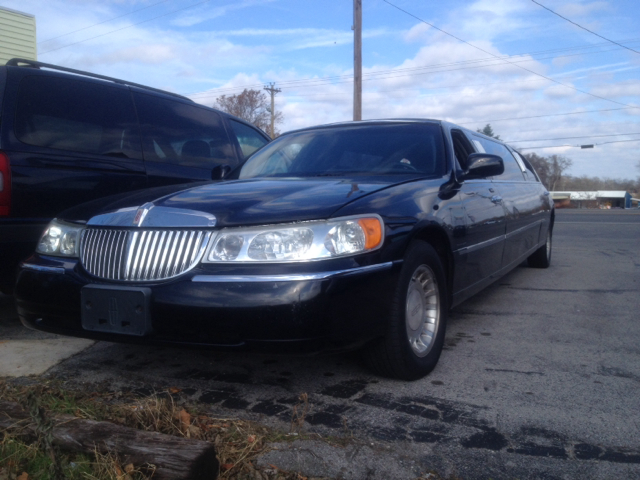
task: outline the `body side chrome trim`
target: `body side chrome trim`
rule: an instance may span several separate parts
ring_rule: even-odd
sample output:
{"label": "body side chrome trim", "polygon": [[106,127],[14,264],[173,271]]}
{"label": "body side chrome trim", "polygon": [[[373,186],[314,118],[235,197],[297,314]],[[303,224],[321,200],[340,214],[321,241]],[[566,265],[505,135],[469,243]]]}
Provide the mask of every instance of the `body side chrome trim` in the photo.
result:
{"label": "body side chrome trim", "polygon": [[469,246],[458,249],[453,253],[459,254],[463,254],[473,252],[473,251],[488,247],[494,244],[505,240],[506,235],[500,235],[500,236]]}
{"label": "body side chrome trim", "polygon": [[273,275],[197,275],[192,278],[192,282],[214,283],[255,282],[281,282],[300,281],[323,280],[333,278],[362,274],[391,269],[395,262],[384,263],[351,269],[330,271],[314,273],[291,274]]}
{"label": "body side chrome trim", "polygon": [[542,218],[528,225],[519,228],[506,234],[507,239],[514,235],[520,234],[526,230],[537,227],[539,227],[543,222]]}
{"label": "body side chrome trim", "polygon": [[47,273],[58,274],[62,275],[65,273],[65,269],[62,267],[51,267],[32,264],[23,262],[20,265],[21,268],[40,272]]}

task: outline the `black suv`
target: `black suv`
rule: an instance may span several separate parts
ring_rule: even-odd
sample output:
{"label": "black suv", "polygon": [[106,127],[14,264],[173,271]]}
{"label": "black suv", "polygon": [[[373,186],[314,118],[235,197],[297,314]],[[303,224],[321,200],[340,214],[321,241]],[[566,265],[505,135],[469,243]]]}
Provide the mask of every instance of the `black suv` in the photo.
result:
{"label": "black suv", "polygon": [[0,290],[7,292],[12,288],[18,263],[33,251],[44,228],[56,214],[76,204],[111,195],[144,188],[211,180],[221,177],[225,171],[242,163],[252,153],[270,140],[265,133],[240,119],[196,103],[185,97],[125,81],[29,60],[13,59],[0,68]]}

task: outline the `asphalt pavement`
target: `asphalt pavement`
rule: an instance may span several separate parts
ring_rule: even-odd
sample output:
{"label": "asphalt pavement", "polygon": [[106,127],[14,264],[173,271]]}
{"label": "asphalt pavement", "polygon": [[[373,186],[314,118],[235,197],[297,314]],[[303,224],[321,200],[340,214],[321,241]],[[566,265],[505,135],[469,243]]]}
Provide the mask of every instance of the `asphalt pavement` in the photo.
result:
{"label": "asphalt pavement", "polygon": [[[300,358],[211,352],[201,350],[123,345],[99,342],[49,369],[46,375],[64,380],[70,387],[133,391],[143,395],[178,387],[180,400],[203,403],[212,415],[247,417],[302,434],[317,433],[326,438],[347,438],[346,447],[308,439],[281,443],[259,462],[300,472],[304,475],[343,478],[397,479],[414,478],[431,471],[467,479],[640,478],[640,211],[558,210],[556,221],[552,262],[550,269],[532,269],[523,265],[451,312],[444,352],[436,369],[428,377],[412,383],[378,378],[367,371],[354,354]],[[292,427],[292,411],[305,411],[298,397],[306,392],[309,410],[303,421]],[[0,334],[9,308],[0,302]]]}

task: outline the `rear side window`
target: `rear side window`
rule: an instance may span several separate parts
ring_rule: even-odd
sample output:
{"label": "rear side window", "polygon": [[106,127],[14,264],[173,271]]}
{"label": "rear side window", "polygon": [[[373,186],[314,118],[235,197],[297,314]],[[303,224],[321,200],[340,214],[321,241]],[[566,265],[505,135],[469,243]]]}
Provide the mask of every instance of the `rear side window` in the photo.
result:
{"label": "rear side window", "polygon": [[500,156],[503,160],[504,166],[504,173],[501,175],[493,178],[497,180],[524,181],[523,173],[520,167],[508,149],[500,143],[478,136],[474,135],[473,142],[479,152],[492,154]]}
{"label": "rear side window", "polygon": [[229,120],[245,158],[247,158],[268,142],[258,131],[242,123],[233,120]]}
{"label": "rear side window", "polygon": [[539,182],[539,179],[532,166],[528,160],[517,151],[513,151],[513,155],[522,162],[526,169],[525,174],[525,180],[530,181]]}
{"label": "rear side window", "polygon": [[113,87],[80,80],[42,76],[27,76],[21,81],[19,89],[15,127],[16,137],[22,142],[30,145],[84,153],[129,158],[141,158],[138,128],[134,109],[129,91]]}
{"label": "rear side window", "polygon": [[236,166],[238,161],[223,125],[220,115],[209,109],[172,100],[134,92],[134,97],[142,130],[142,143],[145,160],[175,164],[184,166],[210,169],[221,164]]}

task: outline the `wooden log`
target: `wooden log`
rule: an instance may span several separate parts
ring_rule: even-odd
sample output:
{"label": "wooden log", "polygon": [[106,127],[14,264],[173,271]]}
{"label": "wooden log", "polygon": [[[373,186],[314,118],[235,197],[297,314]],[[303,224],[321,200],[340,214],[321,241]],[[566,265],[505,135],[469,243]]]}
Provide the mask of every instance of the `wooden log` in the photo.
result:
{"label": "wooden log", "polygon": [[[53,415],[52,442],[62,449],[78,452],[91,453],[96,449],[100,452],[117,454],[124,465],[132,463],[136,466],[147,464],[156,465],[154,480],[176,480],[180,479],[209,480],[217,478],[219,463],[216,457],[214,446],[208,442],[135,429],[110,423],[78,418],[71,415]],[[36,436],[35,426],[31,424],[28,413],[19,405],[12,402],[0,401],[0,429],[20,429],[31,436]]]}

